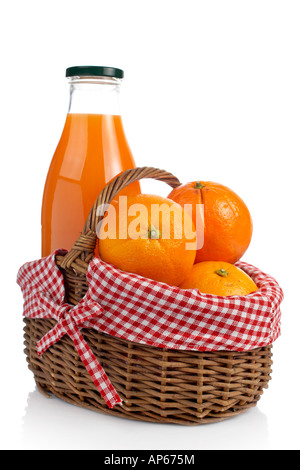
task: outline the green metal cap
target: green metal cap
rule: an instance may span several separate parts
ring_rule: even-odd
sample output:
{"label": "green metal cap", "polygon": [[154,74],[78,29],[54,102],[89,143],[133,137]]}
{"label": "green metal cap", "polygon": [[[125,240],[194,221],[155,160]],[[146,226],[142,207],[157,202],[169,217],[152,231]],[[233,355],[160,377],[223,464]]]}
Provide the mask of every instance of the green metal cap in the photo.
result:
{"label": "green metal cap", "polygon": [[120,69],[111,67],[95,66],[73,66],[75,67],[70,67],[66,69],[66,77],[81,76],[101,76],[112,77],[122,79],[124,76],[124,71]]}

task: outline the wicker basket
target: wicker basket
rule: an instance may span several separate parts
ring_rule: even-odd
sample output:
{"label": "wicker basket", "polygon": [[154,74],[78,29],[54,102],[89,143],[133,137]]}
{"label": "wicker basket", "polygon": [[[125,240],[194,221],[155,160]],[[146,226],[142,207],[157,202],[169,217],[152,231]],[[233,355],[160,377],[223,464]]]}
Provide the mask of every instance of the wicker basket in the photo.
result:
{"label": "wicker basket", "polygon": [[[271,377],[271,345],[246,352],[219,351],[215,352],[181,351],[142,345],[100,333],[92,329],[83,329],[82,334],[102,366],[123,401],[122,405],[109,409],[93,383],[78,354],[70,338],[65,336],[41,356],[37,355],[36,344],[55,324],[55,320],[25,318],[24,336],[25,340],[25,351],[30,370],[33,372],[38,389],[46,395],[54,395],[70,403],[98,412],[137,420],[188,425],[220,421],[241,413],[256,405]],[[146,167],[126,171],[110,182],[100,194],[90,213],[82,234],[75,243],[71,251],[64,256],[56,256],[56,262],[64,276],[67,302],[76,306],[88,289],[86,274],[89,263],[93,257],[97,240],[96,229],[102,217],[96,214],[100,204],[109,204],[122,189],[133,182],[146,178],[152,178],[168,183],[173,189],[181,183],[171,174],[161,170]]]}

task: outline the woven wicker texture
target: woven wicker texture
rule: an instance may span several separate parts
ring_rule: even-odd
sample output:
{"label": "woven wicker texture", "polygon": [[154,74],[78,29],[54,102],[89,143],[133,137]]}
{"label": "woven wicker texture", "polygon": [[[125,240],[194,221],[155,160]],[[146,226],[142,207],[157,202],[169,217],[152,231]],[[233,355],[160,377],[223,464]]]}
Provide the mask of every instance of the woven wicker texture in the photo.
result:
{"label": "woven wicker texture", "polygon": [[[65,336],[41,356],[37,355],[36,344],[55,324],[54,320],[26,319],[24,328],[25,348],[29,368],[33,373],[39,390],[43,393],[52,394],[70,403],[103,413],[138,420],[189,425],[220,421],[240,413],[255,405],[260,398],[271,377],[271,346],[257,349],[247,352],[203,352],[162,349],[141,345],[106,335],[91,329],[85,329],[81,332],[124,402],[110,410],[102,399],[80,359],[71,339]],[[179,180],[165,171],[147,167],[126,171],[106,186],[99,196],[92,209],[81,235],[70,252],[64,256],[57,256],[56,262],[64,274],[66,299],[70,303],[76,305],[87,292],[86,270],[93,256],[97,239],[96,230],[102,216],[97,214],[98,206],[109,203],[127,185],[144,178],[152,178],[165,182],[174,188],[180,184]]]}

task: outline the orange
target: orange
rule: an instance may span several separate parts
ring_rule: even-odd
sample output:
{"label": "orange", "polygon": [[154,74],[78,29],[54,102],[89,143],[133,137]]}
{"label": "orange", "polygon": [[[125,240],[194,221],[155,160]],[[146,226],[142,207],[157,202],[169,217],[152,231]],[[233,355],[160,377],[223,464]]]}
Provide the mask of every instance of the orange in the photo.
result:
{"label": "orange", "polygon": [[[174,286],[178,286],[188,274],[193,266],[196,254],[196,235],[192,220],[188,214],[184,215],[184,211],[180,205],[171,200],[158,196],[140,194],[136,196],[123,197],[113,201],[104,218],[99,233],[99,249],[100,257],[106,262],[124,271],[133,273]],[[185,228],[189,221],[192,233],[185,235]],[[116,223],[114,228],[112,223],[115,218]]]}
{"label": "orange", "polygon": [[[243,201],[237,194],[227,187],[217,183],[200,181],[202,182],[194,182],[179,186],[172,191],[168,197],[183,206],[191,215],[197,230],[198,246],[196,258],[196,263],[203,261],[218,260],[225,261],[233,264],[240,259],[247,249],[250,243],[252,235],[252,221],[250,213],[246,205]],[[185,207],[186,203],[190,205],[190,208]],[[203,241],[203,246],[198,243]]]}
{"label": "orange", "polygon": [[258,288],[252,279],[243,271],[239,268],[229,263],[218,261],[206,261],[194,265],[191,271],[180,286],[183,289],[191,289],[196,288],[201,292],[221,296],[242,295],[246,295],[257,290]]}

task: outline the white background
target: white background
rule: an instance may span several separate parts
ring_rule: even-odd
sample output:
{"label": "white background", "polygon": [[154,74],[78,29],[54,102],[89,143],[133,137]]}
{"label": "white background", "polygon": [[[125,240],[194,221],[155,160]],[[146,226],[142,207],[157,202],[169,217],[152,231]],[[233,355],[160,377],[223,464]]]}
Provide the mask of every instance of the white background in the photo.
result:
{"label": "white background", "polygon": [[[13,1],[1,3],[0,20],[1,59],[0,68],[1,169],[0,173],[1,207],[1,311],[0,334],[1,386],[0,447],[6,449],[300,449],[299,356],[300,307],[299,206],[300,53],[300,2],[290,0],[211,0],[91,1],[66,0],[46,1]],[[56,399],[48,400],[36,391],[32,374],[27,368],[22,342],[22,296],[15,282],[18,269],[24,262],[40,258],[40,210],[45,177],[65,120],[68,102],[65,68],[74,65],[105,65],[123,68],[126,74],[122,92],[122,112],[125,130],[138,166],[148,165],[164,168],[179,176],[182,181],[212,180],[229,186],[243,198],[251,211],[254,223],[254,233],[251,245],[243,259],[273,275],[284,289],[285,299],[282,308],[282,335],[274,345],[273,379],[257,407],[244,414],[224,422],[196,427],[142,423],[101,415],[69,405]],[[165,196],[169,191],[161,184],[156,184],[150,189]]]}

